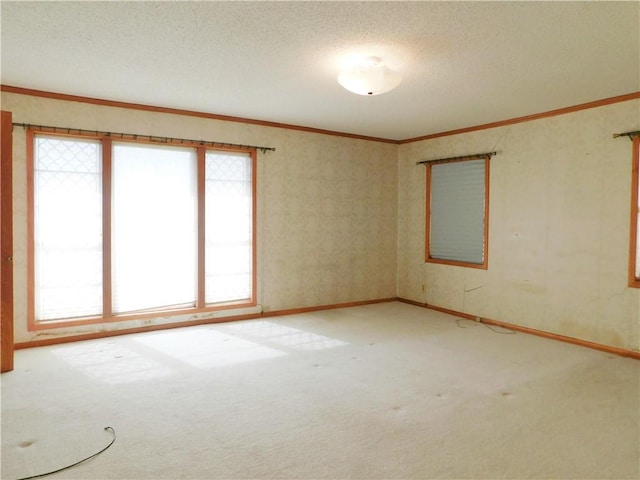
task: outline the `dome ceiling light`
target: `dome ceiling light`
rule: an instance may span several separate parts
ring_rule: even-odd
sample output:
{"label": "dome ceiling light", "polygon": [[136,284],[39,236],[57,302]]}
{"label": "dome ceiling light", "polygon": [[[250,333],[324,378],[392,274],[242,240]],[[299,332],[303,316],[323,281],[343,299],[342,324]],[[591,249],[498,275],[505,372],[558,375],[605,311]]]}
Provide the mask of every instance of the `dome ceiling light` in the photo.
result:
{"label": "dome ceiling light", "polygon": [[355,65],[340,72],[337,79],[339,84],[349,91],[361,95],[371,96],[385,93],[395,88],[400,84],[402,77],[400,73],[392,70],[382,62],[381,58],[374,56],[370,56],[364,58]]}

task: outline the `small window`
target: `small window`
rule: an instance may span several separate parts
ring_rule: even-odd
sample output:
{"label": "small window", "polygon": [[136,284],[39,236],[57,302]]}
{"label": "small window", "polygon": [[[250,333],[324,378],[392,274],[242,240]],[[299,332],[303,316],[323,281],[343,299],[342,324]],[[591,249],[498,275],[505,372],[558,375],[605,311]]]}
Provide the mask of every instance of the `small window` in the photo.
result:
{"label": "small window", "polygon": [[640,165],[640,136],[632,136],[633,144],[632,175],[631,223],[630,232],[630,250],[629,273],[629,286],[636,287],[640,287],[640,191],[639,193],[640,185],[639,177]]}
{"label": "small window", "polygon": [[434,162],[426,165],[427,191],[427,203],[426,262],[440,263],[487,269],[489,176],[489,156],[480,159]]}

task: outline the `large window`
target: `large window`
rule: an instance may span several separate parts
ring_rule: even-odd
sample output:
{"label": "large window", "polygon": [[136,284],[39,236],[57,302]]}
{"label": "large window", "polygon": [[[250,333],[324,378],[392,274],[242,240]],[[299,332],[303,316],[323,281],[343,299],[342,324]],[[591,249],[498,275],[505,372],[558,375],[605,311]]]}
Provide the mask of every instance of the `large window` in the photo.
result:
{"label": "large window", "polygon": [[130,142],[115,142],[108,138],[90,138],[49,135],[30,131],[30,244],[30,329],[47,328],[67,323],[112,321],[167,312],[178,313],[254,305],[255,267],[255,152],[243,150],[216,150],[194,145],[189,147]]}
{"label": "large window", "polygon": [[633,143],[632,176],[631,222],[630,233],[631,238],[630,243],[629,268],[629,285],[633,287],[640,287],[640,183],[639,179],[640,173],[640,134],[632,137]]}
{"label": "large window", "polygon": [[426,246],[426,261],[479,268],[487,268],[489,173],[489,156],[479,159],[436,162],[426,164],[427,191]]}
{"label": "large window", "polygon": [[112,151],[112,257],[113,313],[134,312],[149,309],[191,307],[196,305],[197,257],[197,204],[196,177],[197,165],[196,152],[192,149],[185,149],[114,143]]}

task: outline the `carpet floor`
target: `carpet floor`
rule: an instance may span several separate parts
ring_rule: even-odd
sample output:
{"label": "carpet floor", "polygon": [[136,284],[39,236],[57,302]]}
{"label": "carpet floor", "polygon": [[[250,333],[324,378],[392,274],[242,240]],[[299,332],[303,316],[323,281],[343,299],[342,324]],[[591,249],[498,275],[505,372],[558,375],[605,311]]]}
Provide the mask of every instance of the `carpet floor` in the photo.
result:
{"label": "carpet floor", "polygon": [[569,479],[640,479],[640,361],[485,325],[403,303],[393,302],[255,320],[207,325],[20,350],[16,352],[14,371],[1,375],[2,479],[12,480],[50,471],[73,463],[100,450],[112,440],[108,425],[118,436],[112,447],[88,461],[47,477],[53,479]]}

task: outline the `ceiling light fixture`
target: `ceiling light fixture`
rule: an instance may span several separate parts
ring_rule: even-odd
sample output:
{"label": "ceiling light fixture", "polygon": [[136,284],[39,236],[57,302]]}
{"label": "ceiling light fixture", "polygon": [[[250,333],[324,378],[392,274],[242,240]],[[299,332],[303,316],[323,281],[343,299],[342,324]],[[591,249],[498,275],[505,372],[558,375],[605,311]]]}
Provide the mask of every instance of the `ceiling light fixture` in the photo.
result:
{"label": "ceiling light fixture", "polygon": [[385,93],[393,89],[399,85],[402,79],[401,74],[391,69],[383,63],[379,57],[374,56],[370,56],[363,59],[355,65],[340,72],[337,79],[339,84],[349,91],[357,94],[370,96]]}

